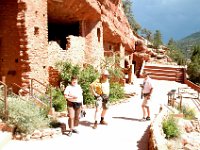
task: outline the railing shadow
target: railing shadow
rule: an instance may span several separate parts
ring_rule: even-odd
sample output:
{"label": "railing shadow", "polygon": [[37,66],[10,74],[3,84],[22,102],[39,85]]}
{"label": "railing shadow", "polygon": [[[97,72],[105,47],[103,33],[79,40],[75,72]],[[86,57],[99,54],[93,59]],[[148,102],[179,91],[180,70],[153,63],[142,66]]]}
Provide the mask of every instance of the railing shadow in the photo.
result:
{"label": "railing shadow", "polygon": [[141,119],[134,118],[122,117],[113,117],[111,118],[117,119],[121,119],[133,121],[137,121],[141,122]]}
{"label": "railing shadow", "polygon": [[138,150],[148,150],[149,148],[149,141],[148,143],[149,139],[149,133],[150,125],[149,125],[146,130],[145,130],[143,135],[139,141],[137,141],[137,144]]}

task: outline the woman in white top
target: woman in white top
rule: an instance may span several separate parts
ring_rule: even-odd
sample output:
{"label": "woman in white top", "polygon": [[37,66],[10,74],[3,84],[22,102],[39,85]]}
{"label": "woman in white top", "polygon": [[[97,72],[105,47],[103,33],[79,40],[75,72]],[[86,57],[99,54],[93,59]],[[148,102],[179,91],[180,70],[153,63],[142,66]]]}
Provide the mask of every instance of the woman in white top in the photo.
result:
{"label": "woman in white top", "polygon": [[64,95],[67,101],[67,107],[69,116],[68,123],[70,130],[69,134],[67,135],[71,136],[73,132],[74,133],[78,133],[79,132],[75,129],[78,127],[79,123],[79,118],[81,110],[81,109],[83,102],[83,97],[82,93],[83,93],[81,86],[78,83],[78,78],[75,76],[74,75],[71,79],[71,84],[67,86],[65,90],[64,91]]}

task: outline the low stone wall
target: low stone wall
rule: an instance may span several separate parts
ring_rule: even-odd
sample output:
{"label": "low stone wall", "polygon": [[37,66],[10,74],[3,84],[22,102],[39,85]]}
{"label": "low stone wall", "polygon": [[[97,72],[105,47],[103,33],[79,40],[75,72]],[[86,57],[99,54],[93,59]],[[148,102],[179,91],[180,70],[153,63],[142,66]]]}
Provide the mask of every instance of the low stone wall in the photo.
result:
{"label": "low stone wall", "polygon": [[174,114],[174,117],[178,117],[178,123],[181,134],[179,137],[172,139],[168,139],[170,140],[165,139],[165,135],[162,128],[162,121],[172,112],[166,106],[158,115],[155,119],[151,124],[150,126],[149,137],[149,150],[165,150],[172,149],[189,150],[200,149],[200,120],[196,119],[192,120],[187,120],[181,117],[180,114]]}
{"label": "low stone wall", "polygon": [[163,132],[162,125],[162,121],[168,116],[169,112],[169,110],[165,107],[164,107],[161,112],[160,112],[152,123],[151,124],[150,126],[149,137],[150,135],[149,140],[149,150],[168,150],[167,145],[167,140],[165,138],[165,134]]}

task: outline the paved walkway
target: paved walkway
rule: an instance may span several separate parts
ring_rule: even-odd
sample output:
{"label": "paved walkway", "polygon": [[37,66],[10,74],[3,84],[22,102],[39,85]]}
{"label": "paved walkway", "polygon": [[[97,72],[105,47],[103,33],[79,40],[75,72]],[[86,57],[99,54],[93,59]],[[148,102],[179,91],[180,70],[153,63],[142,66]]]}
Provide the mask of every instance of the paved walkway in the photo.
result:
{"label": "paved walkway", "polygon": [[[155,86],[154,91],[152,97],[153,103],[151,116],[152,120],[151,121],[141,122],[140,120],[142,116],[141,103],[140,94],[140,90],[139,85],[142,81],[140,78],[134,86],[128,86],[125,88],[127,92],[135,92],[139,94],[132,97],[123,103],[110,106],[110,108],[105,119],[110,124],[107,126],[99,125],[97,129],[95,130],[91,128],[93,121],[94,109],[86,109],[87,113],[86,117],[81,119],[79,128],[80,134],[74,134],[70,137],[63,135],[48,139],[36,141],[10,141],[2,150],[15,150],[16,148],[22,150],[32,149],[39,150],[43,149],[54,150],[61,146],[63,150],[64,149],[73,148],[73,150],[81,150],[79,149],[87,150],[105,150],[109,149],[120,150],[122,149],[127,150],[148,150],[148,128],[151,122],[157,113],[158,113],[160,104],[167,104],[167,92],[172,89],[176,89],[181,86],[186,86],[179,83],[166,81],[156,80],[152,80]],[[66,122],[67,118],[61,118],[61,121]]]}

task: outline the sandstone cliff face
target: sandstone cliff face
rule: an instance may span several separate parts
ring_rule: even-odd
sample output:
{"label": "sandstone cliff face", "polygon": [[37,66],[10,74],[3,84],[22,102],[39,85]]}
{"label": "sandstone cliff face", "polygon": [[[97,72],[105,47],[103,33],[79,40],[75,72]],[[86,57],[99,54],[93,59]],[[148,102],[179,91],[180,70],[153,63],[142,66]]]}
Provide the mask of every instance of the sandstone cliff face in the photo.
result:
{"label": "sandstone cliff face", "polygon": [[101,8],[102,12],[101,19],[103,21],[104,33],[105,34],[104,37],[105,40],[115,42],[117,43],[121,41],[126,48],[126,50],[131,51],[133,51],[135,48],[135,42],[137,39],[137,37],[133,35],[131,28],[125,15],[123,10],[121,0],[109,1],[110,0],[104,1],[101,0]]}
{"label": "sandstone cliff face", "polygon": [[131,51],[134,50],[134,45],[135,45],[134,41],[138,40],[137,39],[133,34],[131,30],[130,26],[125,15],[123,11],[122,6],[121,0],[69,0],[71,1],[63,0],[48,0],[48,18],[53,22],[62,22],[62,23],[66,22],[66,23],[85,20],[94,21],[100,20],[103,24],[103,37],[105,41],[114,42],[112,43],[117,43],[121,42],[125,46],[127,50]]}
{"label": "sandstone cliff face", "polygon": [[[0,22],[2,31],[0,32],[1,50],[1,60],[4,60],[0,65],[0,78],[5,77],[7,83],[12,83],[16,81],[20,85],[29,87],[29,78],[38,78],[39,81],[47,83],[49,80],[48,68],[57,60],[69,60],[76,63],[91,63],[99,67],[103,58],[104,60],[105,51],[110,51],[113,55],[116,51],[122,59],[127,58],[129,63],[132,64],[132,58],[131,56],[135,49],[135,42],[139,39],[132,32],[127,19],[123,11],[121,0],[24,0],[13,2],[10,0],[0,2],[0,5],[6,9],[1,9]],[[126,60],[122,60],[119,65],[123,68]],[[51,45],[51,41],[56,41],[59,45]],[[62,36],[61,39],[57,39],[57,36]],[[54,28],[55,27],[60,33],[58,33]],[[12,62],[11,66],[8,62]],[[3,33],[12,33],[10,34],[5,34]]]}

